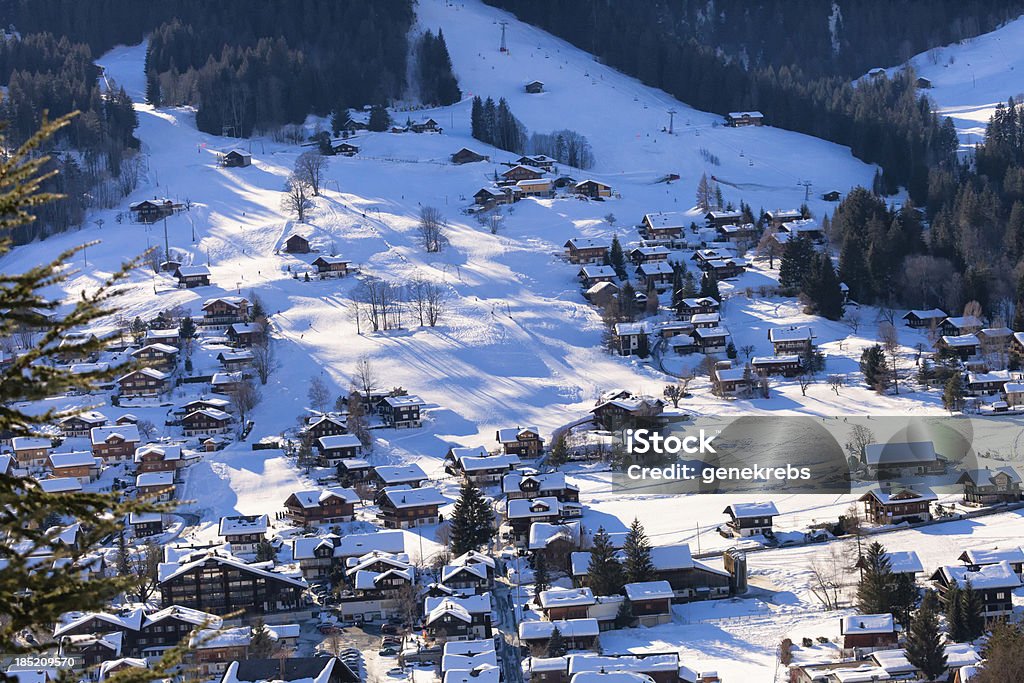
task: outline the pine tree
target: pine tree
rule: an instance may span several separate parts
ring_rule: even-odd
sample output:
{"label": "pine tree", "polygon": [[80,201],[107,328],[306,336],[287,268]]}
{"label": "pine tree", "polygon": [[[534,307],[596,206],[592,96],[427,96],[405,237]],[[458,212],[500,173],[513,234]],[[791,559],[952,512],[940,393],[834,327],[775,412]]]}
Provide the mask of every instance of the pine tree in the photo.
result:
{"label": "pine tree", "polygon": [[556,625],[551,632],[547,645],[546,654],[547,658],[563,657],[567,651],[566,643],[562,633]]}
{"label": "pine tree", "polygon": [[956,642],[962,642],[966,639],[965,636],[966,631],[965,627],[963,610],[964,604],[962,597],[962,590],[956,585],[951,585],[947,590],[945,597],[946,599],[945,611],[947,631],[950,639]]}
{"label": "pine tree", "polygon": [[811,271],[812,265],[816,258],[814,248],[810,241],[803,237],[790,240],[786,243],[780,260],[779,275],[779,284],[782,289],[792,291],[798,291],[803,287],[805,279]]}
{"label": "pine tree", "polygon": [[484,142],[488,142],[487,131],[484,120],[484,106],[481,97],[478,95],[473,97],[471,108],[471,136],[476,139]]}
{"label": "pine tree", "polygon": [[891,594],[892,611],[898,622],[905,627],[909,625],[912,612],[916,605],[918,598],[918,589],[913,575],[905,573],[894,574],[893,584]]}
{"label": "pine tree", "polygon": [[623,569],[621,564],[616,557],[616,552],[613,547],[609,536],[603,527],[599,527],[593,538],[587,576],[587,583],[595,595],[603,596],[616,594],[620,591],[624,582]]}
{"label": "pine tree", "polygon": [[933,681],[946,671],[947,658],[938,623],[935,613],[929,605],[922,605],[915,615],[910,625],[905,648],[907,660],[924,674],[926,680]]}
{"label": "pine tree", "polygon": [[671,305],[674,310],[678,310],[682,304],[683,296],[682,287],[683,289],[683,268],[678,264],[674,264],[672,284],[672,296]]}
{"label": "pine tree", "polygon": [[710,297],[720,301],[721,297],[718,280],[714,272],[709,270],[705,272],[701,279],[699,295],[702,297]]}
{"label": "pine tree", "polygon": [[1023,273],[1017,284],[1015,299],[1015,307],[1013,325],[1014,330],[1024,331],[1024,275]]}
{"label": "pine tree", "polygon": [[714,199],[714,192],[705,172],[700,178],[696,192],[696,206],[706,213],[711,210]]}
{"label": "pine tree", "polygon": [[550,451],[546,459],[547,464],[557,467],[568,462],[568,451],[566,434],[562,431],[554,440]]}
{"label": "pine tree", "polygon": [[623,549],[625,557],[623,565],[626,583],[633,583],[650,581],[654,573],[654,567],[652,562],[650,545],[642,524],[635,517],[625,538]]}
{"label": "pine tree", "polygon": [[731,339],[726,346],[726,354],[727,358],[732,359],[736,359],[738,354],[736,347]]}
{"label": "pine tree", "polygon": [[808,297],[813,301],[816,312],[820,315],[830,320],[839,320],[843,313],[843,294],[840,286],[840,282],[832,264],[830,256],[824,252],[817,260],[809,282],[805,282],[803,290]]}
{"label": "pine tree", "polygon": [[627,597],[622,601],[616,614],[614,623],[617,629],[628,628],[632,626],[634,621],[634,617],[631,602]]}
{"label": "pine tree", "polygon": [[892,607],[893,575],[891,569],[891,564],[886,554],[885,548],[879,542],[873,542],[868,547],[862,560],[863,570],[857,591],[858,609],[862,614],[876,614],[891,613]]}
{"label": "pine tree", "polygon": [[887,386],[887,367],[884,352],[880,345],[876,344],[863,349],[860,361],[860,369],[864,376],[867,385],[878,393],[882,393]]}
{"label": "pine tree", "polygon": [[267,659],[272,655],[274,647],[274,642],[262,618],[257,618],[252,628],[252,633],[248,650],[249,657],[255,659]]}
{"label": "pine tree", "polygon": [[392,119],[386,107],[382,103],[372,107],[368,123],[368,130],[378,132],[386,131],[392,124]]}
{"label": "pine tree", "polygon": [[959,372],[954,372],[947,381],[944,388],[942,399],[944,408],[951,412],[959,411],[963,409],[965,400],[965,393],[961,376]]}
{"label": "pine tree", "polygon": [[627,280],[627,274],[625,257],[617,235],[613,237],[609,253],[609,264],[615,271],[620,280]]}
{"label": "pine tree", "polygon": [[331,118],[331,126],[332,132],[335,137],[340,136],[347,128],[351,121],[349,112],[349,108],[343,105],[338,105],[332,113]]}
{"label": "pine tree", "polygon": [[972,584],[968,581],[961,593],[963,628],[964,640],[971,641],[975,640],[985,633],[985,607],[982,594],[973,588]]}
{"label": "pine tree", "polygon": [[257,562],[265,562],[275,560],[277,555],[277,550],[269,540],[263,537],[256,546],[255,558]]}
{"label": "pine tree", "polygon": [[463,483],[460,492],[460,496],[455,505],[450,520],[451,525],[450,546],[452,555],[457,556],[473,550],[478,550],[492,540],[494,533],[494,512],[477,487],[468,480]]}

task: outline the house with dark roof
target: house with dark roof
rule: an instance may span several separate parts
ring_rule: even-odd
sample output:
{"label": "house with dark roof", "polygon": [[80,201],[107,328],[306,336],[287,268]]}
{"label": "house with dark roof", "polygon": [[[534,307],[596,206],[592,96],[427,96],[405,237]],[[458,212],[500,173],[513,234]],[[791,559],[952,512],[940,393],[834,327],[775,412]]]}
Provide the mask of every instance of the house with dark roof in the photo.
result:
{"label": "house with dark roof", "polygon": [[352,521],[355,507],[360,501],[358,494],[351,489],[339,487],[332,487],[321,490],[317,489],[292,492],[284,503],[286,516],[292,523],[303,527]]}

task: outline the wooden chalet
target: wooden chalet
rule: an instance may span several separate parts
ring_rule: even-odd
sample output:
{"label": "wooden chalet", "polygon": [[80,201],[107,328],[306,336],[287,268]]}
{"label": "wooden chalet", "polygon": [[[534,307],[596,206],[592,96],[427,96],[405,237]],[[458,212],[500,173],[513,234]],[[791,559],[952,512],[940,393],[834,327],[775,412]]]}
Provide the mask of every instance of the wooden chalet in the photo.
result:
{"label": "wooden chalet", "polygon": [[677,315],[680,319],[689,320],[692,315],[701,314],[717,313],[720,309],[720,304],[716,299],[709,297],[699,297],[695,298],[685,298],[680,300],[676,308]]}
{"label": "wooden chalet", "polygon": [[492,607],[490,593],[467,596],[426,597],[424,607],[425,616],[423,621],[428,642],[439,644],[447,642],[480,639],[489,639],[493,637],[491,618]]}
{"label": "wooden chalet", "polygon": [[409,130],[415,133],[436,132],[441,132],[441,129],[437,121],[432,118],[427,118],[427,119],[413,123],[409,126]]}
{"label": "wooden chalet", "polygon": [[177,364],[177,360],[179,351],[177,347],[161,343],[147,344],[141,348],[131,352],[131,356],[142,365],[146,367],[150,367],[165,372],[173,371]]}
{"label": "wooden chalet", "polygon": [[348,459],[354,459],[362,455],[363,449],[362,444],[357,436],[353,434],[341,434],[320,437],[316,442],[320,464],[329,467],[337,467],[341,461]]}
{"label": "wooden chalet", "polygon": [[250,310],[250,303],[246,298],[238,296],[225,296],[206,300],[202,305],[203,317],[203,323],[209,325],[222,325],[243,322],[248,319]]}
{"label": "wooden chalet", "polygon": [[576,183],[573,189],[573,194],[591,199],[601,199],[612,196],[612,187],[608,185],[592,179],[588,179]]}
{"label": "wooden chalet", "polygon": [[350,261],[336,256],[323,256],[321,255],[312,261],[311,265],[316,268],[318,275],[322,278],[348,276]]}
{"label": "wooden chalet", "polygon": [[800,374],[803,370],[803,364],[800,356],[794,355],[781,355],[783,356],[759,357],[753,357],[750,362],[751,370],[759,376],[773,376],[794,377]]}
{"label": "wooden chalet", "polygon": [[385,424],[394,429],[407,428],[417,428],[422,426],[421,412],[426,403],[416,395],[405,395],[401,396],[387,396],[379,406],[379,413]]}
{"label": "wooden chalet", "polygon": [[931,579],[938,590],[940,602],[944,607],[949,599],[951,588],[965,589],[969,587],[980,594],[983,607],[982,613],[987,621],[1009,618],[1013,613],[1012,595],[1021,585],[1021,579],[1008,562],[1004,562],[983,566],[974,565],[954,566],[941,566],[932,574]]}
{"label": "wooden chalet", "polygon": [[876,443],[866,445],[861,458],[862,463],[870,474],[883,474],[892,477],[899,477],[907,474],[918,475],[939,474],[945,472],[947,462],[935,450],[934,443],[930,441],[906,442]]}
{"label": "wooden chalet", "polygon": [[671,241],[679,239],[683,236],[685,228],[693,222],[684,212],[656,212],[646,214],[642,217],[639,228],[640,234],[646,239],[652,241]]}
{"label": "wooden chalet", "polygon": [[901,522],[912,522],[927,521],[931,519],[930,504],[937,499],[934,493],[925,489],[917,490],[909,488],[878,488],[864,494],[859,500],[863,503],[865,519],[877,525],[897,524]]}
{"label": "wooden chalet", "polygon": [[92,454],[107,464],[124,463],[132,461],[141,439],[136,425],[113,425],[93,428],[90,432],[90,437]]}
{"label": "wooden chalet", "polygon": [[169,199],[165,198],[153,198],[130,204],[129,209],[132,218],[135,222],[149,224],[154,223],[162,219],[172,215],[181,208],[181,205],[176,203]]}
{"label": "wooden chalet", "polygon": [[599,283],[605,282],[614,283],[617,278],[615,270],[609,265],[584,265],[578,272],[578,276],[584,288],[588,289]]}
{"label": "wooden chalet", "polygon": [[309,437],[315,441],[327,436],[347,434],[348,432],[344,418],[334,415],[322,414],[313,416],[308,420],[305,428],[305,432]]}
{"label": "wooden chalet", "polygon": [[173,472],[180,468],[184,465],[182,449],[181,445],[157,444],[151,443],[136,448],[133,458],[136,473],[149,472],[168,471]]}
{"label": "wooden chalet", "polygon": [[658,580],[644,582],[626,583],[623,590],[630,602],[633,618],[640,626],[649,627],[671,622],[672,618],[671,606],[674,592],[668,581]]}
{"label": "wooden chalet", "polygon": [[1001,503],[1019,502],[1022,498],[1021,476],[1010,465],[993,469],[972,469],[964,471],[957,482],[963,486],[963,502],[973,505],[989,505]]}
{"label": "wooden chalet", "polygon": [[934,346],[941,352],[965,361],[980,355],[981,343],[976,334],[966,334],[962,335],[942,335]]}
{"label": "wooden chalet", "polygon": [[384,528],[395,529],[411,528],[420,526],[437,524],[441,519],[437,508],[449,502],[437,489],[431,487],[413,488],[406,486],[394,486],[383,489],[378,495],[376,500],[379,507],[379,519]]}
{"label": "wooden chalet", "polygon": [[642,263],[637,267],[635,273],[636,279],[641,288],[646,289],[653,287],[660,291],[670,288],[674,277],[675,271],[672,265],[665,261],[651,261]]}
{"label": "wooden chalet", "polygon": [[592,264],[603,265],[607,263],[610,247],[608,243],[602,240],[583,238],[571,238],[564,245],[569,262],[576,265],[588,265]]}
{"label": "wooden chalet", "polygon": [[591,412],[594,416],[594,422],[602,429],[610,431],[616,431],[629,428],[651,428],[659,425],[665,404],[660,398],[633,395],[627,392],[621,392],[616,395],[601,399]]}
{"label": "wooden chalet", "polygon": [[166,564],[158,581],[163,607],[180,606],[223,615],[239,611],[249,614],[262,614],[295,609],[302,605],[302,595],[306,588],[304,581],[254,565],[249,565],[233,557],[208,552],[195,558],[190,556],[176,566]]}
{"label": "wooden chalet", "polygon": [[795,326],[786,328],[770,328],[768,332],[768,338],[773,347],[776,356],[793,354],[800,355],[808,353],[813,349],[815,336],[811,327],[804,326]]}
{"label": "wooden chalet", "polygon": [[87,411],[73,415],[70,415],[60,420],[58,425],[63,435],[67,437],[88,437],[92,428],[106,425],[108,421],[105,415],[97,411]]}
{"label": "wooden chalet", "polygon": [[229,413],[213,408],[204,408],[189,413],[180,420],[185,437],[201,436],[202,437],[228,433],[231,429],[232,418]]}
{"label": "wooden chalet", "polygon": [[544,174],[544,170],[520,164],[518,164],[499,174],[500,181],[509,184],[515,184],[525,180],[537,180],[543,178]]}
{"label": "wooden chalet", "polygon": [[640,322],[623,322],[615,323],[613,329],[613,341],[616,351],[622,356],[636,355],[645,358],[649,353],[649,327],[645,321]]}
{"label": "wooden chalet", "polygon": [[217,358],[224,370],[229,373],[236,373],[244,370],[252,366],[255,357],[252,349],[241,349],[233,352],[224,351],[217,354]]}
{"label": "wooden chalet", "polygon": [[557,629],[563,640],[567,649],[576,650],[596,650],[600,629],[598,621],[593,618],[562,620],[553,622],[544,620],[524,621],[519,624],[519,640],[538,658],[546,657],[549,642],[553,632]]}
{"label": "wooden chalet", "polygon": [[360,501],[358,494],[349,488],[332,487],[321,490],[316,489],[293,492],[286,500],[284,504],[286,517],[294,524],[304,527],[310,527],[322,524],[332,524],[353,521],[355,507]]}
{"label": "wooden chalet", "polygon": [[730,112],[725,117],[726,125],[732,127],[739,127],[754,126],[759,127],[764,125],[764,115],[758,111],[744,111],[742,112]]}
{"label": "wooden chalet", "polygon": [[858,614],[840,618],[840,626],[841,646],[845,649],[861,648],[880,649],[896,648],[898,642],[898,638],[900,630],[892,614]]}
{"label": "wooden chalet", "polygon": [[123,397],[154,397],[166,392],[170,387],[170,375],[155,368],[144,367],[119,377],[116,381],[119,388],[119,394]]}
{"label": "wooden chalet", "polygon": [[524,89],[526,93],[531,94],[538,94],[544,92],[544,83],[538,80],[534,80],[529,82],[524,85]]}
{"label": "wooden chalet", "polygon": [[236,149],[229,152],[223,156],[222,162],[225,167],[247,167],[251,165],[252,159],[251,153],[241,150]]}
{"label": "wooden chalet", "polygon": [[543,154],[526,155],[519,158],[515,163],[539,169],[548,172],[552,172],[555,164],[557,160]]}
{"label": "wooden chalet", "polygon": [[498,484],[506,473],[515,469],[521,463],[518,454],[512,453],[491,454],[487,452],[485,448],[451,447],[445,457],[445,471],[451,475],[458,476],[478,486],[489,486]]}
{"label": "wooden chalet", "polygon": [[218,528],[218,536],[229,545],[233,554],[254,554],[260,542],[266,539],[266,534],[269,527],[269,517],[265,514],[259,515],[245,515],[225,516],[220,518]]}
{"label": "wooden chalet", "polygon": [[146,498],[160,502],[166,502],[174,499],[176,491],[175,473],[171,471],[151,471],[137,474],[135,482],[137,498]]}
{"label": "wooden chalet", "polygon": [[733,225],[742,221],[744,215],[739,211],[729,211],[716,209],[706,212],[704,217],[707,227],[716,229],[728,225]]}
{"label": "wooden chalet", "polygon": [[99,478],[102,461],[87,451],[79,451],[67,453],[51,453],[47,460],[47,468],[54,478],[75,478],[85,485]]}
{"label": "wooden chalet", "polygon": [[360,149],[359,147],[346,141],[341,141],[339,142],[335,142],[331,144],[331,150],[332,154],[337,155],[351,157],[359,153]]}
{"label": "wooden chalet", "polygon": [[310,243],[308,239],[302,235],[298,234],[292,234],[285,240],[284,247],[284,252],[292,254],[305,254],[310,253],[311,249]]}
{"label": "wooden chalet", "polygon": [[262,327],[256,323],[246,323],[234,323],[227,327],[226,335],[231,344],[237,348],[244,348],[249,347],[258,342],[263,333]]}
{"label": "wooden chalet", "polygon": [[641,246],[630,250],[628,255],[633,264],[638,266],[647,263],[663,262],[667,261],[671,253],[669,249],[662,245],[657,245],[653,246]]}
{"label": "wooden chalet", "polygon": [[732,360],[724,360],[716,363],[715,367],[712,372],[712,392],[721,397],[746,397],[753,389],[757,380],[751,368],[747,366],[734,367]]}
{"label": "wooden chalet", "polygon": [[128,517],[128,524],[131,528],[133,533],[136,538],[143,538],[158,535],[163,533],[165,529],[164,519],[162,513],[150,512],[131,512]]}
{"label": "wooden chalet", "polygon": [[955,336],[972,334],[976,333],[982,329],[983,325],[982,321],[973,316],[960,316],[958,317],[948,317],[943,320],[940,326],[940,330],[943,335]]}
{"label": "wooden chalet", "polygon": [[489,156],[481,154],[464,147],[451,155],[450,158],[451,162],[458,165],[469,163],[475,163],[489,160]]}
{"label": "wooden chalet", "polygon": [[907,326],[912,328],[919,329],[933,327],[937,327],[948,317],[946,313],[940,309],[934,308],[935,309],[923,310],[917,309],[909,311],[901,317]]}
{"label": "wooden chalet", "polygon": [[542,454],[544,447],[544,440],[540,435],[538,428],[533,426],[524,428],[519,427],[499,429],[496,433],[496,439],[501,446],[504,453],[517,456],[521,458],[536,458]]}
{"label": "wooden chalet", "polygon": [[728,515],[730,519],[726,526],[731,531],[732,535],[740,538],[758,535],[769,537],[773,535],[773,523],[774,517],[779,515],[778,510],[772,502],[762,502],[760,503],[738,503],[727,506],[722,513]]}
{"label": "wooden chalet", "polygon": [[17,463],[20,468],[33,469],[41,469],[47,461],[52,445],[50,438],[20,436],[12,438],[12,449]]}

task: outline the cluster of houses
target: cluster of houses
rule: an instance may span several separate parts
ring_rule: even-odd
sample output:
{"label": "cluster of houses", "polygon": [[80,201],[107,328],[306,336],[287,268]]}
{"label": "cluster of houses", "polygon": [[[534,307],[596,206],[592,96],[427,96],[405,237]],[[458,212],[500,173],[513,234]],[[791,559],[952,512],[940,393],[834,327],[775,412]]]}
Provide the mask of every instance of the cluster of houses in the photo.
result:
{"label": "cluster of houses", "polygon": [[[335,255],[318,254],[310,263],[313,272],[318,279],[325,279],[345,277],[353,270],[351,260]],[[308,254],[314,251],[307,236],[297,233],[292,233],[283,242],[283,252],[290,254]],[[294,277],[299,277],[297,272]]]}
{"label": "cluster of houses", "polygon": [[[555,196],[557,190],[566,190],[569,194],[586,199],[602,200],[614,196],[611,186],[593,179],[576,180],[568,176],[557,176],[555,166],[556,160],[543,154],[521,156],[513,162],[506,163],[507,169],[501,172],[495,172],[493,185],[482,188],[473,194],[474,205],[469,209],[470,213],[490,210],[501,205],[512,204],[528,197],[546,198]],[[488,158],[464,147],[452,155],[452,162],[458,164],[469,163],[488,160]]]}

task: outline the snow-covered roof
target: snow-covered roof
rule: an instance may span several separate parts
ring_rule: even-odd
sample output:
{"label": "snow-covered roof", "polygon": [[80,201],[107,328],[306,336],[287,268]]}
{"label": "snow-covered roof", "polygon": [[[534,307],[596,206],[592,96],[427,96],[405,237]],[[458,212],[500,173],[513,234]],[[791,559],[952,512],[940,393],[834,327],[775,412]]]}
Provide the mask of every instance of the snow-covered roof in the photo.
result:
{"label": "snow-covered roof", "polygon": [[535,517],[545,517],[555,514],[559,514],[561,504],[556,497],[540,497],[533,499],[517,499],[508,501],[506,514],[508,519],[527,519]]}
{"label": "snow-covered roof", "polygon": [[[448,652],[446,648],[441,660],[441,672],[454,671],[471,670],[476,667],[483,665],[497,666],[497,656],[494,649],[473,652],[469,654],[464,654],[452,652]],[[487,641],[451,641],[454,642],[459,642],[482,643]]]}
{"label": "snow-covered roof", "polygon": [[810,218],[786,222],[782,224],[781,229],[791,234],[797,234],[809,232],[815,232],[820,230],[820,226],[815,219]]}
{"label": "snow-covered roof", "polygon": [[626,583],[624,587],[627,597],[632,601],[656,599],[671,599],[674,594],[673,590],[668,581],[662,580],[656,581]]}
{"label": "snow-covered roof", "polygon": [[763,118],[763,114],[759,111],[739,111],[737,112],[729,112],[728,115],[731,118]]}
{"label": "snow-covered roof", "polygon": [[941,342],[947,346],[956,348],[976,346],[981,343],[975,334],[965,334],[963,335],[943,335],[941,338]]}
{"label": "snow-covered roof", "polygon": [[261,515],[247,515],[229,516],[221,517],[219,522],[218,533],[221,536],[258,533],[259,534],[265,534],[269,526],[269,519],[267,514]]}
{"label": "snow-covered roof", "polygon": [[946,318],[947,314],[942,310],[937,308],[927,310],[917,309],[910,310],[903,317],[903,319],[914,317],[924,320],[928,320],[935,319],[940,321]]}
{"label": "snow-covered roof", "polygon": [[994,564],[979,566],[974,565],[942,566],[937,570],[936,575],[942,574],[948,583],[964,589],[969,582],[971,587],[977,590],[1003,588],[1017,588],[1022,584],[1020,579],[1008,562],[1004,560]]}
{"label": "snow-covered roof", "polygon": [[507,453],[490,454],[481,448],[481,451],[473,455],[468,454],[455,456],[462,470],[467,473],[495,469],[508,469],[513,468],[520,463],[520,459],[518,455]]}
{"label": "snow-covered roof", "polygon": [[174,472],[168,471],[157,471],[155,472],[144,472],[137,475],[136,482],[136,487],[149,487],[153,486],[172,487],[174,484]]}
{"label": "snow-covered roof", "polygon": [[49,438],[37,437],[15,437],[11,440],[13,450],[18,451],[25,450],[48,449],[52,447],[52,443]]}
{"label": "snow-covered roof", "polygon": [[472,614],[487,614],[492,610],[490,592],[477,595],[467,596],[459,596],[429,597],[425,598],[425,612],[427,613],[426,624],[432,623],[447,613],[468,623],[472,620]]}
{"label": "snow-covered roof", "polygon": [[924,571],[923,565],[919,557],[915,551],[891,551],[886,553],[886,556],[889,561],[892,573],[918,573]]}
{"label": "snow-covered roof", "polygon": [[1007,466],[991,469],[973,469],[965,470],[958,481],[962,482],[967,479],[979,486],[986,486],[993,485],[995,476],[1000,474],[1007,475],[1009,483],[1019,483],[1022,481],[1021,477],[1013,467]]}
{"label": "snow-covered roof", "polygon": [[149,344],[131,352],[131,356],[136,356],[148,351],[159,352],[157,353],[173,355],[178,353],[179,349],[174,346],[160,342]]}
{"label": "snow-covered roof", "polygon": [[541,592],[539,596],[540,606],[544,609],[573,606],[578,606],[595,604],[596,600],[592,591],[589,587],[584,587],[580,588],[552,588]]}
{"label": "snow-covered roof", "polygon": [[641,275],[645,276],[662,275],[670,275],[674,273],[674,269],[672,265],[665,261],[648,261],[640,264],[637,268],[636,272]]}
{"label": "snow-covered roof", "polygon": [[663,546],[656,546],[651,548],[650,557],[652,564],[657,571],[667,571],[692,568],[694,565],[689,545],[685,543],[678,543],[673,545]]}
{"label": "snow-covered roof", "polygon": [[176,461],[181,459],[182,455],[182,445],[158,444],[151,443],[136,448],[134,456],[134,463],[142,462],[145,458],[145,456],[153,454],[165,461]]}
{"label": "snow-covered roof", "polygon": [[720,322],[721,318],[720,314],[717,311],[712,313],[696,313],[691,315],[690,318],[689,323],[693,325],[714,323],[716,324]]}
{"label": "snow-covered roof", "polygon": [[61,453],[54,453],[49,455],[49,462],[54,469],[70,467],[92,466],[98,466],[102,462],[88,451],[77,451],[79,452]]}
{"label": "snow-covered roof", "polygon": [[983,324],[981,320],[974,316],[960,316],[952,317],[946,317],[945,321],[954,327],[960,329],[973,327],[974,328],[980,328]]}
{"label": "snow-covered roof", "polygon": [[358,494],[352,489],[340,487],[331,487],[320,490],[316,489],[293,492],[293,493],[301,507],[309,509],[317,507],[333,498],[338,498],[348,503],[354,504],[358,503],[360,499]]}
{"label": "snow-covered roof", "polygon": [[440,579],[442,583],[449,581],[460,573],[468,573],[485,580],[488,578],[488,566],[481,564],[468,564],[466,565],[445,565],[441,570],[441,577]]}
{"label": "snow-covered roof", "polygon": [[391,486],[383,489],[382,493],[390,501],[392,506],[398,509],[422,506],[443,505],[450,501],[442,495],[440,491],[433,487],[413,488],[406,486]]}
{"label": "snow-covered roof", "polygon": [[575,237],[569,239],[564,246],[568,248],[571,247],[578,250],[587,249],[609,249],[610,245],[607,241],[598,239],[590,238]]}
{"label": "snow-covered roof", "polygon": [[567,483],[564,473],[559,471],[543,473],[524,473],[520,471],[511,471],[502,478],[502,493],[520,492],[524,480],[536,481],[539,486],[539,491],[559,491],[567,489],[577,490],[577,486]]}
{"label": "snow-covered roof", "polygon": [[779,513],[773,502],[755,502],[751,503],[741,503],[729,505],[724,512],[737,519],[762,517],[767,516],[777,516]]}
{"label": "snow-covered roof", "polygon": [[496,567],[496,563],[494,558],[477,551],[471,550],[451,560],[451,564],[461,566],[475,564],[479,564],[484,565],[492,569]]}
{"label": "snow-covered roof", "polygon": [[616,272],[611,266],[605,265],[585,265],[580,271],[586,279],[590,279],[599,278],[616,277]]}
{"label": "snow-covered roof", "polygon": [[245,297],[237,296],[223,296],[208,299],[204,301],[201,307],[204,310],[213,306],[219,302],[224,304],[231,308],[238,308],[240,305],[249,303]]}
{"label": "snow-covered roof", "polygon": [[649,329],[647,323],[643,321],[637,322],[618,322],[614,324],[614,334],[618,336],[639,335],[649,334]]}
{"label": "snow-covered roof", "polygon": [[1010,379],[1009,371],[1005,370],[997,370],[983,373],[973,372],[967,372],[967,385],[995,383],[1007,383]]}
{"label": "snow-covered roof", "polygon": [[590,654],[575,654],[568,656],[568,673],[572,675],[585,672],[638,671],[650,672],[661,671],[675,671],[679,665],[679,659],[678,654],[657,654],[642,656],[623,655],[619,656],[606,656]]}
{"label": "snow-covered roof", "polygon": [[897,628],[892,614],[863,614],[843,617],[840,626],[843,635],[855,634],[879,634],[894,633]]}
{"label": "snow-covered roof", "polygon": [[445,642],[443,648],[443,655],[474,656],[482,653],[491,652],[495,652],[494,640],[490,639],[485,640],[451,641]]}
{"label": "snow-covered roof", "polygon": [[581,618],[556,621],[542,621],[538,620],[521,622],[519,626],[519,637],[525,640],[538,639],[549,639],[556,627],[565,638],[596,636],[600,633],[597,618]]}
{"label": "snow-covered roof", "polygon": [[151,367],[143,367],[121,376],[116,379],[117,382],[121,382],[130,377],[137,375],[142,375],[162,382],[171,376],[169,374]]}
{"label": "snow-covered roof", "polygon": [[323,537],[302,537],[294,539],[292,543],[293,558],[297,560],[313,558],[315,549],[322,547],[331,548],[333,556],[338,558],[359,557],[374,551],[393,553],[399,553],[404,552],[405,544],[405,537],[402,531],[380,531],[379,532],[359,534],[348,534],[343,537],[331,534]]}
{"label": "snow-covered roof", "polygon": [[969,564],[984,566],[1005,562],[1013,564],[1018,563],[1024,563],[1024,551],[1019,547],[1012,546],[1004,548],[978,549],[969,549],[962,554],[959,559]]}
{"label": "snow-covered roof", "polygon": [[248,626],[217,629],[199,629],[190,636],[189,646],[198,650],[248,646],[252,638],[252,628]]}
{"label": "snow-covered roof", "polygon": [[580,526],[579,522],[560,523],[534,522],[530,527],[528,542],[528,549],[533,550],[541,550],[548,547],[551,543],[557,540],[563,540],[577,547],[580,539]]}
{"label": "snow-covered roof", "polygon": [[80,479],[73,477],[57,477],[38,481],[37,483],[44,492],[49,493],[73,492],[82,490],[82,485]]}
{"label": "snow-covered roof", "polygon": [[418,406],[422,407],[427,404],[419,397],[415,395],[406,395],[404,396],[390,396],[385,398],[384,402],[393,408],[402,407]]}
{"label": "snow-covered roof", "polygon": [[420,482],[428,479],[427,475],[421,467],[415,463],[400,465],[381,465],[374,468],[375,473],[386,485],[413,482]]}
{"label": "snow-covered roof", "polygon": [[91,428],[90,433],[90,438],[93,445],[105,443],[113,437],[119,437],[127,442],[137,442],[141,440],[137,425],[131,424],[124,424],[122,425],[116,425],[96,427]]}
{"label": "snow-covered roof", "polygon": [[176,272],[179,277],[195,277],[204,275],[209,276],[210,274],[210,270],[207,266],[201,265],[198,266],[194,265],[184,265],[178,267]]}
{"label": "snow-covered roof", "polygon": [[64,417],[60,421],[60,425],[77,419],[87,423],[93,424],[98,426],[102,426],[107,421],[107,417],[99,411],[91,410]]}
{"label": "snow-covered roof", "polygon": [[468,669],[450,669],[444,672],[442,683],[498,683],[501,679],[501,670],[496,665],[486,664],[482,664]]}
{"label": "snow-covered roof", "polygon": [[500,443],[513,443],[519,441],[521,437],[527,434],[534,434],[539,435],[541,431],[535,426],[529,426],[527,427],[505,428],[497,430],[497,440]]}
{"label": "snow-covered roof", "polygon": [[223,565],[248,573],[255,574],[263,578],[267,578],[283,582],[298,587],[306,587],[306,582],[301,579],[268,569],[256,564],[249,564],[235,557],[218,553],[204,553],[197,556],[190,556],[189,560],[181,564],[169,563],[160,565],[160,582],[163,583],[201,566],[209,560],[213,560],[216,564]]}
{"label": "snow-covered roof", "polygon": [[647,224],[654,230],[679,229],[685,228],[690,223],[694,221],[685,212],[657,212],[645,214],[642,221]]}
{"label": "snow-covered roof", "polygon": [[815,338],[812,328],[805,326],[795,326],[786,328],[769,328],[769,339],[771,343],[784,342],[809,341]]}
{"label": "snow-covered roof", "polygon": [[873,497],[881,503],[886,504],[893,502],[907,503],[908,502],[916,502],[933,501],[937,499],[937,495],[925,487],[919,486],[913,489],[906,487],[885,488],[872,490],[862,496],[861,500],[865,499],[869,496]]}
{"label": "snow-covered roof", "polygon": [[339,435],[331,435],[320,437],[318,440],[319,446],[323,449],[329,450],[339,448],[361,448],[361,443],[358,437],[353,434],[343,434]]}
{"label": "snow-covered roof", "polygon": [[867,465],[873,466],[902,463],[926,463],[933,462],[938,458],[932,441],[918,441],[916,442],[892,442],[867,444],[864,448],[864,460]]}

